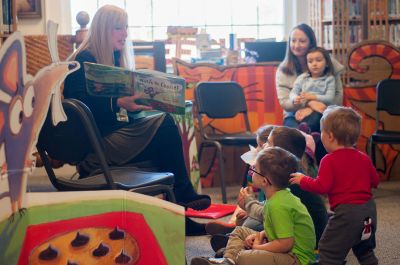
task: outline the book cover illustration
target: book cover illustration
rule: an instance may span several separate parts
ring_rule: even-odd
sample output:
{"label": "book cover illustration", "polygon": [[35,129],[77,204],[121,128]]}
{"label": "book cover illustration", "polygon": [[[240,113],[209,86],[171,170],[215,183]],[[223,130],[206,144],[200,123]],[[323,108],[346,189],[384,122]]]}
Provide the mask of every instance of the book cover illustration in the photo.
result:
{"label": "book cover illustration", "polygon": [[185,90],[186,84],[184,79],[173,75],[151,70],[139,70],[131,71],[123,68],[92,63],[85,62],[84,65],[87,88],[89,94],[94,96],[111,97],[119,97],[128,96],[140,93],[144,96],[136,103],[141,104],[149,105],[158,110],[178,114],[185,114]]}

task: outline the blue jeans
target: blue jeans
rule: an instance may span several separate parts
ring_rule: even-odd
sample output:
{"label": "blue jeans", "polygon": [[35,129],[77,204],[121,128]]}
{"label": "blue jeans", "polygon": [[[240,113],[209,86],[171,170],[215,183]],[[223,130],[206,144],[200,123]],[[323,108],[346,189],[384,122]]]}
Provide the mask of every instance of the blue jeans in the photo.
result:
{"label": "blue jeans", "polygon": [[[322,116],[322,114],[318,112],[314,111],[312,113],[301,121],[307,123],[311,130],[311,132],[320,132],[320,120]],[[295,118],[295,112],[291,112],[285,117],[283,122],[284,126],[295,128],[298,128],[299,122]]]}

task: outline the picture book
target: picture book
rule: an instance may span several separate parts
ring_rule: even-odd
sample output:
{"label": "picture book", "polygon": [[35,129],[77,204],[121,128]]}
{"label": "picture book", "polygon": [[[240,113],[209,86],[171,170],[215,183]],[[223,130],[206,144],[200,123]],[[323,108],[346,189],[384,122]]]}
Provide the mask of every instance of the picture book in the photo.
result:
{"label": "picture book", "polygon": [[185,114],[185,92],[186,84],[184,79],[174,75],[152,70],[141,69],[132,71],[124,68],[99,64],[85,62],[84,65],[87,88],[89,94],[94,96],[111,97],[117,97],[130,96],[136,94],[142,94],[142,98],[136,101],[138,104],[149,105],[158,110],[171,113],[180,114]]}

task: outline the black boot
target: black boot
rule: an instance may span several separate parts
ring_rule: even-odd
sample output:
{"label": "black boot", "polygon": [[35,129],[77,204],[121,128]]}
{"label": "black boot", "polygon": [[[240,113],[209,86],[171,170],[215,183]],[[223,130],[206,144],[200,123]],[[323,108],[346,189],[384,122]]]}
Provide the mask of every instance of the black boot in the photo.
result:
{"label": "black boot", "polygon": [[185,217],[185,226],[186,236],[198,236],[205,235],[206,233],[205,228],[205,224],[196,222],[191,219],[187,217]]}
{"label": "black boot", "polygon": [[190,208],[194,210],[203,210],[209,207],[211,203],[211,198],[207,195],[203,195],[197,194],[194,190],[192,185],[191,184],[187,184],[185,188],[181,187],[177,188],[177,187],[174,188],[174,192],[176,197],[177,204],[178,204],[186,208]]}

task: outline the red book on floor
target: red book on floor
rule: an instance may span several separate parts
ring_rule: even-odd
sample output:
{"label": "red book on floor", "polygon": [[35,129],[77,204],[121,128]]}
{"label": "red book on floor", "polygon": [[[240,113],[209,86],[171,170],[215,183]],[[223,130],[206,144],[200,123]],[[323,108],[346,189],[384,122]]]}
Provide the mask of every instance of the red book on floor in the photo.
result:
{"label": "red book on floor", "polygon": [[198,211],[194,210],[190,208],[186,211],[186,216],[188,217],[207,218],[212,219],[216,219],[230,214],[234,212],[236,208],[236,205],[220,204],[211,204],[210,207],[204,210]]}

